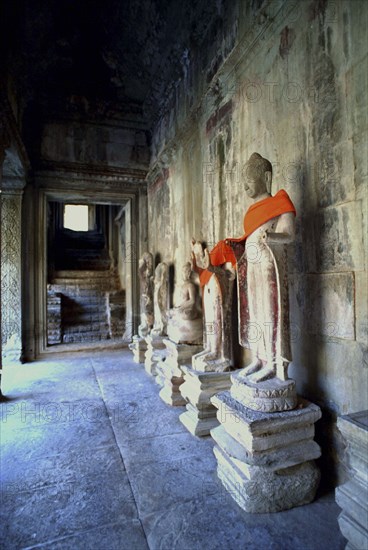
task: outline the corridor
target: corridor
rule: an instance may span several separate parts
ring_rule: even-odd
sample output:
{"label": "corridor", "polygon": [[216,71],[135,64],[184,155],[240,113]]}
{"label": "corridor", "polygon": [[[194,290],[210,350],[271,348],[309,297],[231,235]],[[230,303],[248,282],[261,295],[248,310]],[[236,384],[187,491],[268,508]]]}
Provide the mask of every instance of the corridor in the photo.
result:
{"label": "corridor", "polygon": [[225,491],[216,476],[216,462],[211,438],[198,439],[189,434],[179,420],[180,407],[172,408],[160,401],[158,386],[141,365],[133,364],[131,352],[124,350],[102,352],[52,354],[37,362],[5,370],[3,388],[8,400],[1,404],[1,519],[0,548],[7,550],[42,548],[48,549],[129,550],[198,550],[341,550],[346,546],[336,521],[340,510],[334,500],[334,494],[320,496],[313,504],[277,514],[251,515],[242,511]]}

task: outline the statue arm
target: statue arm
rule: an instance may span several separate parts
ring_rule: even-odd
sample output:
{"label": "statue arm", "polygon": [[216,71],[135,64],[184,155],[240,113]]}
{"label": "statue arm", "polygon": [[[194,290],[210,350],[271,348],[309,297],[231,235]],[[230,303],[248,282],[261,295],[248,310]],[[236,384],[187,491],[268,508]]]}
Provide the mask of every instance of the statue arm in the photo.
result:
{"label": "statue arm", "polygon": [[275,232],[271,232],[265,231],[262,236],[262,240],[267,243],[274,244],[288,244],[295,241],[295,216],[291,211],[280,216],[276,226]]}
{"label": "statue arm", "polygon": [[191,256],[192,270],[196,272],[199,276],[205,270],[198,266],[194,252],[191,252]]}
{"label": "statue arm", "polygon": [[207,270],[215,274],[220,277],[226,277],[230,280],[235,280],[235,271],[231,263],[232,262],[227,262],[221,266],[216,266],[212,265],[208,249],[205,249],[204,253],[205,255],[204,265],[205,265]]}

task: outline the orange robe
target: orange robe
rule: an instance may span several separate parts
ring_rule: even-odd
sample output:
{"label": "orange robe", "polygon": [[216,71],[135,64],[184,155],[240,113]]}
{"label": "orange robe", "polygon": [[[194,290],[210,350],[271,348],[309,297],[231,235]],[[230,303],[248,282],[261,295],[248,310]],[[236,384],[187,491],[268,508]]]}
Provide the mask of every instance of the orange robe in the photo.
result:
{"label": "orange robe", "polygon": [[[285,190],[281,190],[273,196],[268,197],[251,205],[247,211],[244,218],[244,233],[242,237],[238,238],[230,238],[223,240],[216,244],[214,248],[210,251],[210,256],[211,264],[215,266],[220,266],[227,262],[231,262],[234,267],[236,264],[236,258],[229,242],[240,242],[244,241],[260,226],[270,220],[285,213],[292,212],[296,214],[295,208],[290,198]],[[200,283],[202,287],[209,281],[213,273],[207,270],[200,271]]]}

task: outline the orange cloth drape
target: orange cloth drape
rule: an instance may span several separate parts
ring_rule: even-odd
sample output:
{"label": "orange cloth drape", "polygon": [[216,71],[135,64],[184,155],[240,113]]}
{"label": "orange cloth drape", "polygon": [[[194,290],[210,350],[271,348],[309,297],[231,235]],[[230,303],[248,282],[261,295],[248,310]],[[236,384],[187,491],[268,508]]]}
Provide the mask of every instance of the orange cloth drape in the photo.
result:
{"label": "orange cloth drape", "polygon": [[[295,208],[290,198],[285,190],[281,190],[273,196],[268,197],[250,206],[245,215],[244,220],[244,233],[242,237],[238,238],[230,238],[223,240],[216,244],[214,248],[210,251],[210,257],[212,265],[219,266],[227,262],[231,262],[234,267],[236,264],[236,259],[232,249],[228,243],[229,241],[238,242],[245,241],[256,229],[269,220],[288,212],[292,212],[296,214]],[[200,283],[202,287],[208,282],[212,275],[207,269],[200,272]]]}

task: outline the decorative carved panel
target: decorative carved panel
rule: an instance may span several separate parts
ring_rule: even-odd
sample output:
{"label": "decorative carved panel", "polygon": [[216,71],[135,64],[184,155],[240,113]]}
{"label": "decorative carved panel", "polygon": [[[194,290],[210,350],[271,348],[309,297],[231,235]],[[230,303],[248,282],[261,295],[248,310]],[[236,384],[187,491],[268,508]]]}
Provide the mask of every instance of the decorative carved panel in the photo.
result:
{"label": "decorative carved panel", "polygon": [[21,341],[21,203],[22,199],[21,195],[9,194],[2,193],[1,198],[1,298],[2,305],[1,328],[1,339],[3,345],[7,343],[12,336]]}

